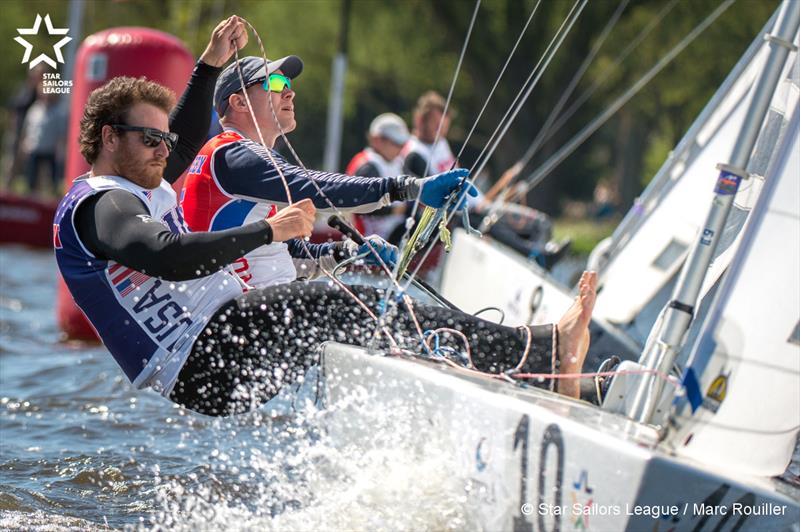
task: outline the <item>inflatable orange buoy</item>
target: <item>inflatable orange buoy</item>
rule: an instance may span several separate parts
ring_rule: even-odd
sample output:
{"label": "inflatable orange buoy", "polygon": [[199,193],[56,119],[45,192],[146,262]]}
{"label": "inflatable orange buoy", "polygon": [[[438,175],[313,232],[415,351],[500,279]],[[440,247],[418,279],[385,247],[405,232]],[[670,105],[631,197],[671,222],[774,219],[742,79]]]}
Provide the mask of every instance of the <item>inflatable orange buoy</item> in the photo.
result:
{"label": "inflatable orange buoy", "polygon": [[[182,42],[173,36],[153,29],[133,27],[122,27],[105,30],[87,37],[80,47],[76,56],[67,142],[66,166],[64,187],[65,191],[70,187],[73,179],[87,172],[90,167],[81,156],[78,145],[80,119],[89,94],[112,78],[120,76],[146,77],[168,87],[180,95],[183,91],[190,76],[195,61],[193,56]],[[69,338],[80,339],[97,339],[96,334],[73,300],[64,282],[60,278],[58,289],[57,317],[59,325]]]}

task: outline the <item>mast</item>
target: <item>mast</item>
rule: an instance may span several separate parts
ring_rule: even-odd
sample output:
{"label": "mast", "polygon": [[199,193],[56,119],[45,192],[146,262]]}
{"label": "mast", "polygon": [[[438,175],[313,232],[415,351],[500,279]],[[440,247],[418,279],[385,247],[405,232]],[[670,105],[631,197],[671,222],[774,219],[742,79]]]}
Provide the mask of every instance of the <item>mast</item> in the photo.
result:
{"label": "mast", "polygon": [[338,172],[343,122],[343,106],[344,84],[347,67],[348,39],[349,27],[349,16],[351,4],[351,0],[342,0],[342,7],[340,21],[339,49],[333,60],[331,76],[331,85],[328,110],[326,134],[326,143],[324,153],[323,167],[327,172]]}
{"label": "mast", "polygon": [[[683,267],[671,299],[662,311],[662,318],[652,333],[639,362],[649,370],[664,374],[669,372],[681,347],[692,320],[703,281],[716,249],[735,196],[743,179],[748,179],[746,168],[788,54],[796,48],[791,41],[800,24],[800,9],[796,9],[791,0],[783,0],[773,34],[765,34],[764,39],[769,41],[770,52],[761,77],[756,84],[750,110],[739,133],[728,163],[721,163],[716,166],[720,171],[716,184],[711,207],[703,227]],[[663,390],[664,382],[652,373],[644,376],[638,384],[630,409],[626,414],[631,418],[642,423],[649,423]]]}

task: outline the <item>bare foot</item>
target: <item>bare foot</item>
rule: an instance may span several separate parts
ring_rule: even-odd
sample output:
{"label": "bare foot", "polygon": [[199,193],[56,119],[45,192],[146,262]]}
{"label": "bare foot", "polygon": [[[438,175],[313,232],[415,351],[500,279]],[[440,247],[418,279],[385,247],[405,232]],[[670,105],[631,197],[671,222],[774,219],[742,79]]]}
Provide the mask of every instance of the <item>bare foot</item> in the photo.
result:
{"label": "bare foot", "polygon": [[[584,271],[579,282],[579,294],[572,305],[558,323],[558,355],[560,363],[559,373],[579,373],[582,369],[589,345],[590,339],[588,328],[596,297],[597,273]],[[575,398],[579,398],[580,386],[578,379],[559,379],[557,389],[559,393]]]}

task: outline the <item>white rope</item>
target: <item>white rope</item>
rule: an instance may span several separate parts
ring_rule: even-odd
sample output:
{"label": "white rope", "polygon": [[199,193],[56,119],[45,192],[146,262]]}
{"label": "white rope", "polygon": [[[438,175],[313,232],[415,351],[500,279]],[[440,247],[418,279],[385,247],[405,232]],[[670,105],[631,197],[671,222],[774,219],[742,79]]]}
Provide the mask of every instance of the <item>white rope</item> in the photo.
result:
{"label": "white rope", "polygon": [[[439,122],[433,146],[437,144],[440,136],[442,124],[445,119],[453,93],[473,30],[481,0],[476,0],[475,5],[465,38],[450,86],[445,104],[445,109]],[[395,265],[391,274],[394,287],[387,289],[383,302],[383,307],[388,310],[393,292],[395,286],[402,294],[406,291],[414,278],[409,277],[409,281],[405,288],[401,288],[399,284],[399,261]],[[412,225],[407,223],[406,228],[401,239],[399,249],[403,250],[408,243],[409,238]],[[420,187],[414,202],[409,220],[413,220],[416,215],[420,201],[421,192],[422,187]],[[419,177],[425,177],[428,172],[430,164],[430,157],[426,164],[424,175]]]}
{"label": "white rope", "polygon": [[[524,91],[519,93],[490,138],[490,142],[479,155],[470,172],[474,180],[475,176],[479,175],[491,157],[525,103],[536,86],[569,32],[589,0],[577,0],[549,44],[544,53],[526,81],[527,87]],[[491,144],[491,149],[485,149]],[[535,78],[531,79],[535,72]]]}
{"label": "white rope", "polygon": [[[630,0],[622,0],[603,30],[587,56],[576,72],[559,100],[548,116],[534,141],[518,163],[522,169],[544,141],[544,136],[548,133],[550,128],[587,70],[600,50],[605,41],[619,20],[625,8],[626,8]],[[672,0],[674,3],[678,0]]]}
{"label": "white rope", "polygon": [[[576,72],[559,100],[548,116],[539,132],[526,152],[515,164],[516,172],[502,190],[509,191],[521,172],[542,144],[552,136],[557,129],[551,129],[560,112],[595,58],[611,31],[616,25],[630,0],[622,0],[602,31],[600,35],[587,56]],[[482,231],[486,231],[497,219],[496,215],[505,203],[506,199],[506,193],[499,193],[487,210],[480,225]],[[671,0],[673,5],[678,0]]]}
{"label": "white rope", "polygon": [[[476,2],[467,32],[450,86],[445,104],[444,110],[438,124],[434,141],[432,146],[436,146],[440,137],[442,125],[447,115],[452,96],[460,71],[471,36],[474,26],[481,0],[476,0]],[[421,186],[412,208],[409,218],[414,219],[420,203]],[[401,240],[400,249],[402,250],[407,243],[410,235],[411,226],[408,224]],[[431,158],[428,159],[422,178],[426,177],[430,168]],[[393,274],[396,278],[398,273],[398,267],[395,266]]]}
{"label": "white rope", "polygon": [[[460,54],[452,81],[449,89],[441,119],[439,121],[433,144],[435,148],[440,138],[442,125],[447,114],[454,90],[460,71],[471,36],[481,1],[482,0],[476,0],[475,6],[473,12],[467,32]],[[430,168],[432,158],[428,158],[424,172],[421,177],[426,177]],[[419,196],[416,201],[419,203]]]}
{"label": "white rope", "polygon": [[524,194],[534,187],[540,182],[590,136],[635,95],[711,24],[731,6],[735,0],[724,0],[714,11],[688,34],[630,88],[612,103],[609,107],[586,126],[524,181],[515,193]]}
{"label": "white rope", "polygon": [[[284,186],[289,206],[293,203],[288,182],[280,167],[271,152],[271,148],[265,142],[263,134],[257,121],[246,89],[238,54],[238,47],[234,45],[234,54],[238,75],[250,116],[253,122],[261,143],[264,148],[271,163],[277,171]],[[302,246],[308,258],[314,262],[322,273],[346,293],[375,321],[377,326],[387,337],[394,347],[397,347],[397,343],[387,328],[362,300],[343,283],[324,268],[318,258],[314,257],[309,248],[305,239],[300,239]],[[305,174],[328,205],[340,216],[345,216],[321,189],[299,157],[285,134],[276,114],[272,100],[271,94],[267,94],[273,120],[278,127],[281,136]],[[369,240],[363,239],[371,253],[373,253],[380,265],[392,279],[391,272]],[[268,61],[263,43],[257,31],[248,21],[243,19],[256,37],[266,68]],[[406,303],[410,314],[415,315],[409,299]],[[422,332],[420,328],[419,333],[422,339]]]}
{"label": "white rope", "polygon": [[461,148],[454,159],[459,160],[478,124],[494,93],[519,45],[542,1],[538,0],[531,12],[507,58],[488,95],[470,130],[466,136]]}
{"label": "white rope", "polygon": [[565,111],[563,115],[559,116],[557,122],[545,128],[544,134],[540,133],[543,137],[538,145],[532,145],[522,159],[524,165],[526,165],[543,143],[550,139],[556,132],[560,130],[563,126],[592,95],[610,79],[609,74],[615,70],[630,54],[633,50],[637,49],[639,45],[677,4],[679,0],[671,0],[654,18],[615,59],[605,72],[606,74],[595,82],[575,100],[575,102]]}
{"label": "white rope", "polygon": [[[494,143],[492,148],[486,157],[484,164],[492,154],[514,120],[556,53],[585,6],[588,0],[577,0],[554,36],[544,53],[523,86],[528,85],[520,101],[520,92],[514,100],[495,131],[496,134],[500,126],[504,125],[502,131]],[[410,285],[434,247],[434,240],[425,244],[427,248],[415,268],[409,275],[404,290],[407,290]],[[470,178],[466,181],[465,186],[470,186],[482,169],[482,165],[479,170],[470,172]],[[451,213],[446,213],[447,218],[444,224],[448,224],[457,211],[453,209]],[[536,71],[540,72],[532,83],[528,83]],[[506,118],[513,108],[513,112],[507,121]],[[519,99],[519,104],[514,107]]]}

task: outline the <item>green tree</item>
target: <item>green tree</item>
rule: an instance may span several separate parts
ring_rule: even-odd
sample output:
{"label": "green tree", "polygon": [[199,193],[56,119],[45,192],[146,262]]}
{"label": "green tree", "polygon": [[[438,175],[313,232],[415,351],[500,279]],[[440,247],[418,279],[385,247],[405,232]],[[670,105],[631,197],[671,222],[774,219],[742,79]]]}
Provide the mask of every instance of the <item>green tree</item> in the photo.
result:
{"label": "green tree", "polygon": [[[641,190],[776,7],[779,0],[739,0],[639,94],[529,195],[530,204],[557,214],[561,197],[588,198],[600,178],[615,183],[623,207]],[[362,147],[369,122],[379,113],[393,110],[410,122],[412,105],[423,91],[433,89],[447,95],[475,3],[471,0],[353,0],[350,12],[349,59],[344,98],[345,118],[341,158],[342,166]],[[200,55],[210,31],[222,18],[235,13],[247,19],[258,31],[270,59],[293,53],[303,58],[306,68],[295,84],[299,127],[289,138],[308,167],[320,166],[325,142],[325,125],[332,60],[338,48],[341,0],[118,0],[110,2],[96,0],[84,3],[84,36],[114,26],[147,26],[171,33],[184,40],[195,55]],[[549,141],[545,143],[526,171],[533,170],[657,61],[694,26],[720,4],[720,0],[679,0],[618,68],[610,68],[615,58],[667,5],[666,0],[631,0],[570,100],[595,83],[603,84]],[[536,1],[532,0],[483,0],[451,102],[456,112],[451,135],[452,144],[459,150]],[[523,155],[620,2],[614,0],[590,1],[487,166],[492,180]],[[462,164],[471,166],[573,4],[572,0],[543,1],[462,156]],[[5,0],[2,24],[7,53],[0,56],[0,98],[7,102],[25,78],[26,68],[19,64],[22,50],[13,40],[17,28],[30,26],[36,13],[49,13],[58,26],[66,23],[68,3],[58,0]],[[244,55],[261,55],[253,35]]]}

